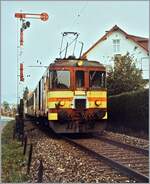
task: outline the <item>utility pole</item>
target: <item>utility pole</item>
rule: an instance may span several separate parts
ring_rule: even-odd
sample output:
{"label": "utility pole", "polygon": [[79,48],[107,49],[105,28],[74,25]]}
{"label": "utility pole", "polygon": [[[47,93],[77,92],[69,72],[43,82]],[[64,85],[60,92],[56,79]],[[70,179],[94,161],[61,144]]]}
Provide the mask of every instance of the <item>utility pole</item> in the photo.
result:
{"label": "utility pole", "polygon": [[[23,76],[24,67],[23,62],[21,60],[23,52],[24,38],[24,31],[28,28],[30,27],[30,22],[25,20],[28,19],[39,19],[43,21],[47,21],[49,17],[47,13],[36,14],[30,13],[25,13],[19,12],[21,13],[15,13],[15,18],[19,19],[21,24],[21,26],[19,29],[18,20],[17,23],[17,111],[18,113],[19,96],[19,81],[18,77],[20,77],[20,81],[24,82],[24,74]],[[19,67],[19,63],[20,65],[20,76],[18,71]],[[20,40],[19,42],[19,37],[18,35],[20,31]]]}

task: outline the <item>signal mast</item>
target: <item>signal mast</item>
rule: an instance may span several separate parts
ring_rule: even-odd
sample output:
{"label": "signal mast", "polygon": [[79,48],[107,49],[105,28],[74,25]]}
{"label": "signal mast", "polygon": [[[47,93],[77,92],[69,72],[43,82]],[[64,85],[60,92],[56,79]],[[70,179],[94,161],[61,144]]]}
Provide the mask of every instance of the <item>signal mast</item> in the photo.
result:
{"label": "signal mast", "polygon": [[23,46],[23,41],[24,43],[23,38],[23,31],[29,27],[30,27],[30,22],[28,21],[25,22],[25,19],[41,19],[43,21],[47,21],[49,17],[47,13],[36,14],[22,13],[15,13],[15,18],[19,18],[22,23],[22,25],[20,29],[20,47]]}
{"label": "signal mast", "polygon": [[[22,51],[24,42],[24,38],[23,34],[26,29],[30,27],[30,22],[25,20],[28,19],[40,19],[42,21],[47,21],[49,17],[47,13],[36,14],[30,13],[24,13],[20,12],[22,13],[15,13],[15,18],[20,19],[21,26],[20,29],[20,43],[18,46],[18,37],[17,40],[17,107],[18,105],[18,86],[19,88],[18,84],[19,80],[18,81],[18,76],[20,76],[20,81],[24,82],[24,76],[23,71],[24,67],[23,66],[23,62],[20,62],[21,60]],[[20,75],[18,75],[18,66],[20,63]],[[21,51],[19,52],[18,53],[18,48]],[[20,55],[20,59],[19,57]],[[18,27],[17,28],[18,30]]]}

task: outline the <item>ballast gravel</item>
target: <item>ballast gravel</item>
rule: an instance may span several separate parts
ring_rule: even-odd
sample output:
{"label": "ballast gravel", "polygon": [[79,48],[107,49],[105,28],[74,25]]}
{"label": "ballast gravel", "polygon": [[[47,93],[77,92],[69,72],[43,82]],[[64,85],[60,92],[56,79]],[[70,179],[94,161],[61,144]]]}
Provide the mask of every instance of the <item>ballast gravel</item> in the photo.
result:
{"label": "ballast gravel", "polygon": [[149,142],[148,140],[134,137],[123,134],[110,132],[108,131],[104,131],[104,135],[111,139],[126,143],[126,144],[130,144],[135,146],[147,149],[149,149]]}
{"label": "ballast gravel", "polygon": [[28,182],[32,182],[33,183],[38,182],[38,171],[41,158],[43,162],[43,183],[56,183],[61,182],[66,183],[70,182],[79,183],[104,183],[125,182],[123,183],[135,182],[127,177],[120,174],[120,173],[113,169],[103,162],[98,161],[65,141],[54,137],[48,136],[38,129],[34,129],[28,132],[28,137],[31,143],[33,143],[33,150],[31,166],[30,171],[30,178]]}

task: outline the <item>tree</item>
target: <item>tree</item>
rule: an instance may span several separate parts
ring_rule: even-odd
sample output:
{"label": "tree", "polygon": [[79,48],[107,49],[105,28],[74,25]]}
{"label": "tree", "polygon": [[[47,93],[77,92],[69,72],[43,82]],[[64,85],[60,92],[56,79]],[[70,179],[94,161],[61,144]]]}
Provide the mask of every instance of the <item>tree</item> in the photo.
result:
{"label": "tree", "polygon": [[5,101],[3,103],[3,108],[5,112],[8,112],[10,109],[9,103]]}
{"label": "tree", "polygon": [[23,94],[23,99],[27,100],[29,91],[27,85],[26,87]]}
{"label": "tree", "polygon": [[119,94],[125,92],[134,91],[139,90],[144,88],[147,83],[142,77],[142,71],[137,68],[131,56],[130,56],[128,52],[127,54],[123,56],[115,57],[114,62],[114,69],[112,66],[110,69],[107,74],[108,74],[107,78],[107,82],[108,94],[110,95],[114,95]]}

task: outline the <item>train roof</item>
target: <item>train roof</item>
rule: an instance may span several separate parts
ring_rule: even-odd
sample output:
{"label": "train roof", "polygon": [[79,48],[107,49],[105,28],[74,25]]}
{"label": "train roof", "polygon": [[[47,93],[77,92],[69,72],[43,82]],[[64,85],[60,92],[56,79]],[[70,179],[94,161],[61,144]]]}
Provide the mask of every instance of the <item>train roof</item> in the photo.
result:
{"label": "train roof", "polygon": [[90,60],[76,59],[57,59],[53,62],[55,63],[50,64],[50,67],[55,66],[77,66],[77,64],[79,61],[83,61],[83,65],[81,66],[88,67],[100,67],[105,68],[104,65],[97,61]]}

